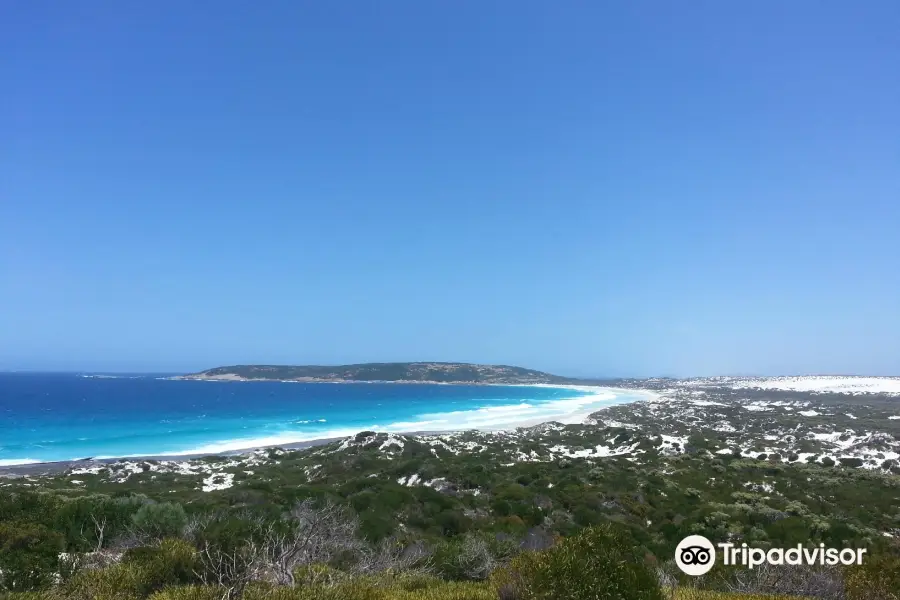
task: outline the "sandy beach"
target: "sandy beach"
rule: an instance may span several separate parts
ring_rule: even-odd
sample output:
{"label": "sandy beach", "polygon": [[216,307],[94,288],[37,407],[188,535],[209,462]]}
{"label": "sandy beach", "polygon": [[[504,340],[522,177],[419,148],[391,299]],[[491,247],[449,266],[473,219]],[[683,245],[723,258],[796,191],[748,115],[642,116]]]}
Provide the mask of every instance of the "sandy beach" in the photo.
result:
{"label": "sandy beach", "polygon": [[[510,420],[487,426],[443,429],[398,431],[375,427],[373,431],[407,436],[436,435],[475,431],[494,433],[536,426],[546,423],[577,424],[586,422],[591,415],[606,407],[622,403],[616,402],[616,398],[630,398],[623,402],[652,400],[659,397],[656,393],[645,390],[566,384],[521,384],[515,387],[539,387],[569,389],[581,392],[590,392],[591,395],[553,401],[560,409],[559,414],[534,418],[518,418],[513,414],[508,416]],[[189,460],[212,456],[235,456],[269,448],[281,448],[287,450],[299,450],[343,440],[360,432],[348,432],[347,435],[269,444],[252,445],[225,449],[218,451],[136,455],[97,458],[89,457],[74,460],[39,462],[0,466],[0,477],[47,476],[62,473],[69,469],[89,465],[110,464],[125,460]],[[491,411],[491,407],[478,410]]]}

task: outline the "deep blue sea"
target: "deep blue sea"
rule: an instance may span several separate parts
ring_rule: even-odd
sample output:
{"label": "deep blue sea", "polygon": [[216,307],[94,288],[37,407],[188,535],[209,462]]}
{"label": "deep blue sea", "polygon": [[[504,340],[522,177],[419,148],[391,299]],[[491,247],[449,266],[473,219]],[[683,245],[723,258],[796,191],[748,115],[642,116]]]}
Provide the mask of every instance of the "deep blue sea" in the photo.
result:
{"label": "deep blue sea", "polygon": [[388,432],[494,429],[553,420],[578,423],[589,411],[638,398],[634,395],[601,390],[530,386],[491,386],[355,383],[228,382],[175,380],[159,376],[105,376],[64,374],[0,373],[0,466],[36,462],[125,456],[211,453],[356,434],[364,429]]}

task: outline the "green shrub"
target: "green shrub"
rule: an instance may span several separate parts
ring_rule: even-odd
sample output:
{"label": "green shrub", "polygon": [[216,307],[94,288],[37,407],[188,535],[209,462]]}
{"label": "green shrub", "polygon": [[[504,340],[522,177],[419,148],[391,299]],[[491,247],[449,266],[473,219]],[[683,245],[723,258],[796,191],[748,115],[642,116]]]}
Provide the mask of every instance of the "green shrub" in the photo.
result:
{"label": "green shrub", "polygon": [[293,574],[295,585],[302,586],[332,585],[347,578],[347,574],[328,565],[317,563],[315,564],[305,565],[295,568]]}
{"label": "green shrub", "polygon": [[137,495],[114,498],[101,494],[90,494],[85,496],[73,498],[65,498],[54,515],[53,528],[66,536],[67,550],[71,552],[85,552],[95,550],[99,545],[103,545],[127,533],[132,523],[132,516],[142,505],[151,502],[145,496]]}
{"label": "green shrub", "polygon": [[714,591],[704,590],[689,587],[674,589],[671,596],[673,600],[808,600],[794,596],[753,595],[742,593],[727,593]]}
{"label": "green shrub", "polygon": [[248,541],[256,539],[260,532],[258,524],[234,514],[220,513],[210,513],[211,519],[200,527],[194,530],[189,537],[197,548],[211,547],[230,553],[246,545]]}
{"label": "green shrub", "polygon": [[6,593],[0,592],[0,600],[63,600],[60,596],[56,594],[54,590],[45,590],[47,591],[15,592]]}
{"label": "green shrub", "polygon": [[149,593],[150,589],[147,583],[148,575],[141,566],[133,564],[117,564],[107,568],[84,570],[74,575],[62,590],[62,596],[68,600],[137,600],[143,598]]}
{"label": "green shrub", "polygon": [[151,590],[157,590],[170,586],[195,583],[197,578],[194,574],[197,567],[196,554],[195,548],[183,540],[173,539],[165,539],[158,546],[137,548],[128,550],[123,557],[123,563],[137,566],[143,570],[146,587]]}
{"label": "green shrub", "polygon": [[566,538],[551,549],[541,552],[528,552],[515,557],[508,570],[497,575],[496,582],[504,595],[522,600],[652,600],[663,600],[663,595],[655,574],[644,561],[643,555],[635,550],[634,540],[612,525],[605,524],[585,529],[572,537]]}
{"label": "green shrub", "polygon": [[497,593],[494,588],[484,583],[468,582],[442,582],[435,586],[414,591],[392,590],[388,596],[389,600],[497,600]]}
{"label": "green shrub", "polygon": [[390,578],[390,589],[405,592],[414,592],[447,586],[447,582],[431,575],[406,573],[400,575],[396,575]]}
{"label": "green shrub", "polygon": [[143,505],[132,517],[133,523],[142,531],[155,538],[176,537],[182,534],[187,522],[187,517],[182,506],[176,503],[153,503]]}
{"label": "green shrub", "polygon": [[279,587],[259,585],[246,587],[241,600],[395,600],[392,596],[388,595],[385,589],[366,579],[356,579],[332,586]]}
{"label": "green shrub", "polygon": [[227,598],[228,590],[214,586],[183,586],[167,588],[151,595],[148,600],[220,600]]}
{"label": "green shrub", "polygon": [[439,576],[452,580],[484,580],[497,568],[506,564],[512,556],[519,551],[515,542],[498,540],[495,535],[470,532],[463,536],[445,540],[435,546],[431,560]]}
{"label": "green shrub", "polygon": [[848,600],[900,600],[900,557],[889,555],[877,555],[864,558],[862,565],[850,567],[845,571],[845,583]]}
{"label": "green shrub", "polygon": [[59,509],[61,498],[42,490],[22,490],[17,492],[0,494],[0,522],[25,521],[47,525],[53,522],[53,518]]}
{"label": "green shrub", "polygon": [[0,524],[0,588],[12,591],[26,591],[44,588],[51,583],[59,562],[59,555],[64,545],[63,536],[40,525],[29,523],[12,522]]}

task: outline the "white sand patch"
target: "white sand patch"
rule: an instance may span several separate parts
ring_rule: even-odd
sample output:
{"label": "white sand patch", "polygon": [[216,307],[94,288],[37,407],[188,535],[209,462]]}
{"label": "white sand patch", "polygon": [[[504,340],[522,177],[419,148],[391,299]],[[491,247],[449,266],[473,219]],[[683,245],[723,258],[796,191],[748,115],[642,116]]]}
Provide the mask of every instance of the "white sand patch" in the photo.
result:
{"label": "white sand patch", "polygon": [[738,431],[730,422],[726,421],[718,421],[712,428],[713,430],[721,432],[732,433]]}
{"label": "white sand patch", "polygon": [[814,456],[817,456],[817,453],[811,452],[805,452],[803,453],[797,453],[798,459],[792,462],[799,463],[806,463],[808,459]]}
{"label": "white sand patch", "polygon": [[547,450],[556,457],[575,458],[600,458],[614,456],[618,456],[631,453],[637,448],[638,442],[630,445],[623,445],[615,448],[601,444],[593,448],[574,449],[560,445],[552,446]]}
{"label": "white sand patch", "polygon": [[665,454],[677,454],[684,451],[687,441],[686,437],[671,436],[669,435],[663,434],[660,436],[662,440],[658,450]]}
{"label": "white sand patch", "polygon": [[106,465],[98,465],[98,466],[78,468],[73,469],[69,471],[69,475],[82,475],[89,474],[94,475],[99,474],[100,471],[106,468]]}
{"label": "white sand patch", "polygon": [[[66,475],[98,475],[105,470],[109,473],[110,481],[121,483],[126,481],[135,475],[143,473],[170,473],[184,476],[211,475],[223,469],[234,468],[263,464],[269,462],[267,458],[257,453],[252,453],[241,457],[222,458],[214,462],[181,460],[183,461],[153,460],[139,461],[123,460],[107,463],[96,463],[68,470]],[[247,472],[252,475],[252,470]]]}
{"label": "white sand patch", "polygon": [[527,455],[521,452],[517,452],[517,460],[524,462],[534,462],[542,460],[541,456],[534,450],[531,450]]}
{"label": "white sand patch", "polygon": [[485,450],[485,446],[481,443],[473,441],[465,441],[460,444],[462,449],[471,452],[481,452]]}
{"label": "white sand patch", "polygon": [[788,411],[792,410],[796,407],[804,407],[809,405],[809,402],[801,401],[786,401],[782,400],[772,401],[762,401],[758,400],[742,404],[746,410],[757,411],[766,411],[771,410],[776,407],[780,407]]}
{"label": "white sand patch", "polygon": [[775,490],[772,484],[763,482],[763,483],[746,482],[743,486],[755,491],[760,492],[771,493]]}
{"label": "white sand patch", "polygon": [[819,393],[835,393],[858,394],[870,393],[881,394],[900,395],[900,377],[812,376],[800,376],[798,377],[751,378],[730,382],[731,387],[737,389],[744,389],[751,388]]}
{"label": "white sand patch", "polygon": [[605,457],[618,456],[633,453],[639,444],[640,443],[635,443],[629,446],[621,446],[617,448],[613,448],[604,446],[596,446],[596,452],[592,455],[595,457]]}
{"label": "white sand patch", "polygon": [[637,429],[641,427],[636,424],[625,423],[620,421],[603,419],[602,418],[597,421],[602,423],[605,427],[612,428],[616,428]]}
{"label": "white sand patch", "polygon": [[867,436],[855,436],[853,431],[849,430],[842,432],[820,433],[815,433],[811,434],[811,438],[819,441],[826,442],[841,448],[848,448],[858,443],[867,439]]}
{"label": "white sand patch", "polygon": [[457,454],[459,452],[448,445],[444,440],[438,439],[423,438],[423,441],[434,448],[442,448],[453,454]]}
{"label": "white sand patch", "polygon": [[209,492],[227,489],[233,486],[234,482],[234,474],[230,473],[214,473],[205,478],[202,483],[202,492]]}
{"label": "white sand patch", "polygon": [[392,434],[388,434],[387,439],[380,445],[379,450],[384,450],[388,449],[392,446],[398,446],[401,451],[404,447],[404,440],[402,437]]}
{"label": "white sand patch", "polygon": [[416,485],[420,482],[421,478],[419,474],[413,474],[408,476],[404,476],[397,479],[397,483],[401,485],[408,486],[412,486]]}
{"label": "white sand patch", "polygon": [[688,401],[693,405],[700,406],[728,406],[722,403],[712,401],[702,400],[696,400],[692,399]]}
{"label": "white sand patch", "polygon": [[883,468],[884,461],[889,460],[897,461],[900,460],[900,453],[892,451],[882,451],[880,452],[870,453],[868,456],[856,458],[863,458],[867,461],[862,466],[863,468],[870,469],[878,469]]}

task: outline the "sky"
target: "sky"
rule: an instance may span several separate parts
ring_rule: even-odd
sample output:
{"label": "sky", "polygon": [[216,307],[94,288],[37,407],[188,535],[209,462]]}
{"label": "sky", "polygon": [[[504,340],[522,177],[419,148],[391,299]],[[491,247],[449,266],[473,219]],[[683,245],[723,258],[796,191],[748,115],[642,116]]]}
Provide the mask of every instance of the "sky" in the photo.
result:
{"label": "sky", "polygon": [[900,374],[900,3],[893,0],[765,0],[753,2],[415,0],[308,2],[292,0],[175,2],[10,0],[0,10],[0,369],[183,372],[236,363],[308,364],[433,360],[513,364],[576,376],[685,376],[727,374]]}

